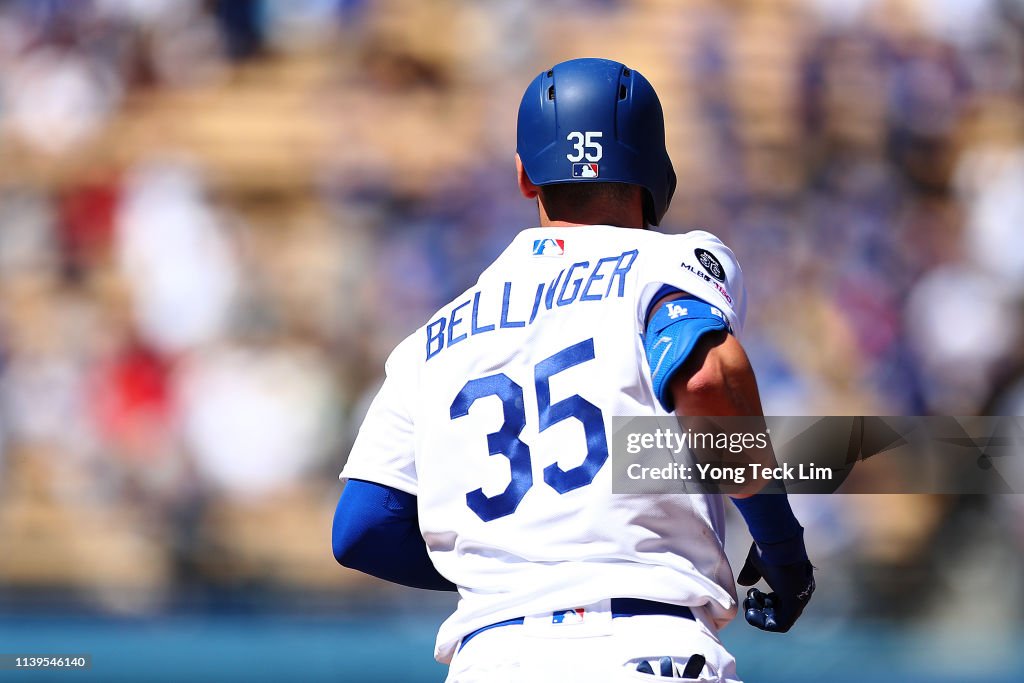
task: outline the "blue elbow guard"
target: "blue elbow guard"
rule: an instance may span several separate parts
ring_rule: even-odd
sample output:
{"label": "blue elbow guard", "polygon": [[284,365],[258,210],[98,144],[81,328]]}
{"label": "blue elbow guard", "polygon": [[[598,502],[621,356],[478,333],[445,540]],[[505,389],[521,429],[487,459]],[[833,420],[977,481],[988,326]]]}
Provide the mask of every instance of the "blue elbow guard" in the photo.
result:
{"label": "blue elbow guard", "polygon": [[697,298],[682,298],[667,302],[658,308],[648,324],[644,342],[646,354],[651,370],[654,392],[663,408],[670,413],[674,410],[674,403],[670,388],[670,380],[675,371],[683,364],[692,352],[698,340],[707,333],[718,331],[729,331],[729,326],[722,311]]}

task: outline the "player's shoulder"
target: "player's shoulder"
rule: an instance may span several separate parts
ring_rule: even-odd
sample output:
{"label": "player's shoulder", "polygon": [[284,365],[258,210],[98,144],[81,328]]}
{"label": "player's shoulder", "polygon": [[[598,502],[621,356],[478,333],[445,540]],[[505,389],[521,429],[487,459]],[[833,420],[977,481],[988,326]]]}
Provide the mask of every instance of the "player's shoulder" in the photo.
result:
{"label": "player's shoulder", "polygon": [[385,373],[388,377],[405,376],[412,370],[416,363],[416,341],[421,335],[422,326],[407,336],[395,346],[385,361]]}
{"label": "player's shoulder", "polygon": [[656,272],[669,268],[681,267],[700,277],[710,276],[721,283],[737,281],[742,277],[739,262],[734,251],[713,233],[703,230],[695,230],[683,233],[661,233],[645,230],[648,236],[643,249],[644,260]]}
{"label": "player's shoulder", "polygon": [[721,239],[717,235],[705,230],[699,229],[680,233],[664,233],[651,230],[644,231],[649,238],[652,244],[674,248],[683,248],[689,246],[696,246],[707,245],[718,248],[723,247],[727,248]]}
{"label": "player's shoulder", "polygon": [[475,304],[479,304],[479,291],[486,271],[479,276],[476,282],[460,294],[432,312],[424,321],[395,347],[385,362],[386,375],[401,374],[407,377],[417,376],[424,363],[434,355],[431,351],[431,339],[437,339],[438,332],[443,338],[447,323],[453,317],[453,310],[459,315],[459,322],[467,324],[471,315],[474,328],[476,324],[476,308]]}
{"label": "player's shoulder", "polygon": [[679,234],[654,233],[657,249],[649,249],[639,284],[640,312],[644,313],[652,297],[665,285],[688,292],[724,311],[735,334],[740,334],[746,314],[746,289],[741,268],[734,252],[715,235],[702,229]]}

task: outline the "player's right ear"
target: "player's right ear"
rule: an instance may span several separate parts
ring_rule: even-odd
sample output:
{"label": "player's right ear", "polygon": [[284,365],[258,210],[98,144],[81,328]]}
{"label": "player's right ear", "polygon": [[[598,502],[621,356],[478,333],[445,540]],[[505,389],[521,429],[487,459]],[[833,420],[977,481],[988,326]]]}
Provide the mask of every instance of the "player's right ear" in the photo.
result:
{"label": "player's right ear", "polygon": [[515,160],[518,184],[521,194],[527,199],[532,200],[537,198],[539,193],[538,187],[532,183],[526,173],[520,157],[517,152],[515,156]]}

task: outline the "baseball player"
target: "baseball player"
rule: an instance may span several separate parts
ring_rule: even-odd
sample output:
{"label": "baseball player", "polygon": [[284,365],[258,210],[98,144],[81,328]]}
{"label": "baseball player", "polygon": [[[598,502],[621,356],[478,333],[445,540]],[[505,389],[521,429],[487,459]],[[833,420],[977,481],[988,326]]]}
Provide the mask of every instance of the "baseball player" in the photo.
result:
{"label": "baseball player", "polygon": [[[738,609],[732,571],[724,551],[724,495],[612,495],[609,440],[612,416],[761,415],[755,377],[738,339],[746,313],[743,275],[732,251],[707,231],[668,236],[645,229],[662,222],[677,182],[666,148],[662,106],[651,84],[638,72],[616,61],[580,58],[556,65],[532,80],[519,107],[516,167],[520,192],[539,206],[540,226],[521,231],[473,285],[397,346],[386,363],[386,380],[369,409],[341,477],[348,481],[335,514],[333,548],[339,563],[402,585],[460,592],[458,607],[439,629],[434,657],[450,665],[448,681],[637,681],[676,677],[705,681],[737,681],[734,661],[716,635]],[[737,580],[747,586],[764,579],[772,592],[750,589],[744,604],[746,621],[764,631],[787,632],[810,599],[815,583],[798,524],[784,495],[761,494],[733,499],[755,541]]]}

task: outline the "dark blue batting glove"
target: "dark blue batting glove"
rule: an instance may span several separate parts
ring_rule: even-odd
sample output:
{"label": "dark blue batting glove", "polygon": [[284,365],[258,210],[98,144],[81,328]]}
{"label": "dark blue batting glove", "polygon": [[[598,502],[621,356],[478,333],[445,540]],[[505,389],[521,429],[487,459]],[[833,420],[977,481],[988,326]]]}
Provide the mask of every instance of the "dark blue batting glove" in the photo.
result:
{"label": "dark blue batting glove", "polygon": [[749,624],[763,631],[785,633],[790,629],[799,617],[815,590],[813,567],[806,556],[801,535],[793,540],[778,544],[772,544],[763,549],[753,542],[745,563],[736,581],[741,585],[752,586],[763,578],[773,592],[766,594],[755,588],[750,588],[743,603],[745,618]]}

